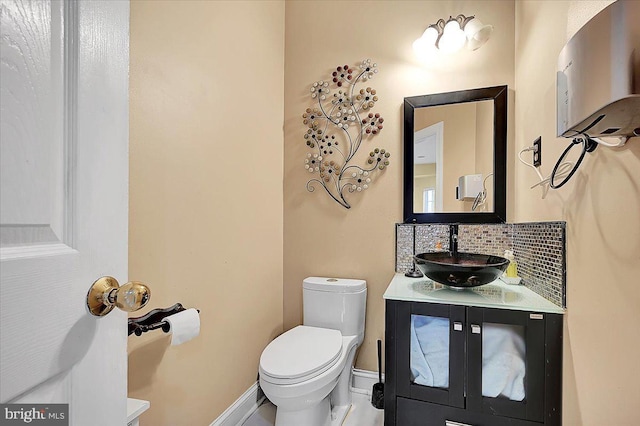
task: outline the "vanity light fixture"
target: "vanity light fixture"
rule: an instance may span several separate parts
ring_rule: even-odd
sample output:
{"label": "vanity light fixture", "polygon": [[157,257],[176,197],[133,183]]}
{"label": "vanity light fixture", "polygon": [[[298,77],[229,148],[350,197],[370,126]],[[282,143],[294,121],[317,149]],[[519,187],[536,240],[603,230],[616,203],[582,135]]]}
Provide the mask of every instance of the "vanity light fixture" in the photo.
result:
{"label": "vanity light fixture", "polygon": [[429,25],[420,38],[417,39],[413,44],[414,49],[419,53],[433,49],[437,49],[445,53],[454,53],[465,47],[470,50],[476,50],[484,44],[489,38],[493,30],[493,26],[489,25],[484,25],[479,19],[474,16],[465,17],[461,14],[454,18],[450,16],[448,20],[440,19],[434,24]]}

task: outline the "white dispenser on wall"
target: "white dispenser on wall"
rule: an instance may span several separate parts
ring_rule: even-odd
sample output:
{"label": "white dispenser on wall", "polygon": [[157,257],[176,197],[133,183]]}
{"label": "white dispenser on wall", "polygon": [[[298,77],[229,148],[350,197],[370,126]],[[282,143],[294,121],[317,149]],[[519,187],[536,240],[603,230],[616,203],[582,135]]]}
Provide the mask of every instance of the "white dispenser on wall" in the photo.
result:
{"label": "white dispenser on wall", "polygon": [[569,138],[584,134],[594,137],[625,137],[640,136],[640,26],[637,21],[640,14],[640,1],[616,1],[604,9],[583,26],[570,40],[559,55],[557,77],[557,135]]}
{"label": "white dispenser on wall", "polygon": [[483,191],[482,178],[482,174],[474,174],[470,175],[459,176],[459,183],[456,189],[456,200],[465,200],[474,199]]}

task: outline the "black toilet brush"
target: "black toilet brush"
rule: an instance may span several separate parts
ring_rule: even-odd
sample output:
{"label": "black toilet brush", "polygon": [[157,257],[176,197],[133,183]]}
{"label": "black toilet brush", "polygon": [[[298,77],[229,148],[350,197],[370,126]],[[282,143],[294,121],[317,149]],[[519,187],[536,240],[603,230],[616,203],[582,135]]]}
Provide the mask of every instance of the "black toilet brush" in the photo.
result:
{"label": "black toilet brush", "polygon": [[382,374],[381,370],[382,366],[381,357],[381,340],[377,340],[378,366],[379,382],[373,385],[371,402],[374,407],[378,409],[384,409],[384,383],[382,383]]}

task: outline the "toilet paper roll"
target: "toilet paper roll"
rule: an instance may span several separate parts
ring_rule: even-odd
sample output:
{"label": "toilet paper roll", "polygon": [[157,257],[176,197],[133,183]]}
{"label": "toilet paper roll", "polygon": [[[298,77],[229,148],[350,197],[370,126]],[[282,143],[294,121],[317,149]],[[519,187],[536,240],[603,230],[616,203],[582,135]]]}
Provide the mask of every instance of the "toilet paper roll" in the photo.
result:
{"label": "toilet paper roll", "polygon": [[198,311],[193,308],[191,308],[169,316],[165,318],[170,327],[169,333],[171,333],[171,346],[179,345],[192,339],[199,335],[200,327],[200,319]]}

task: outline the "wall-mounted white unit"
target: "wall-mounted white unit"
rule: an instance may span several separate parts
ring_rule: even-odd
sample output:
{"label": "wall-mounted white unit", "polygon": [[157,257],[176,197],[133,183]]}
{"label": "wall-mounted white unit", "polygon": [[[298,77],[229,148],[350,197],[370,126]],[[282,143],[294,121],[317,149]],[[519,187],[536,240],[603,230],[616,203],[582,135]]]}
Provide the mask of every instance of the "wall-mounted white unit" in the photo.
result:
{"label": "wall-mounted white unit", "polygon": [[459,184],[456,190],[456,196],[457,200],[464,200],[475,199],[479,193],[483,191],[482,178],[482,174],[474,174],[472,175],[465,175],[459,177]]}
{"label": "wall-mounted white unit", "polygon": [[559,55],[557,77],[557,135],[565,137],[573,137],[582,133],[594,137],[617,136],[640,136],[640,25],[638,21],[640,16],[640,1],[629,1],[619,0],[605,8],[582,27],[570,40]]}

